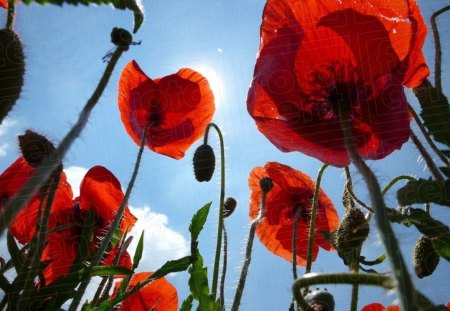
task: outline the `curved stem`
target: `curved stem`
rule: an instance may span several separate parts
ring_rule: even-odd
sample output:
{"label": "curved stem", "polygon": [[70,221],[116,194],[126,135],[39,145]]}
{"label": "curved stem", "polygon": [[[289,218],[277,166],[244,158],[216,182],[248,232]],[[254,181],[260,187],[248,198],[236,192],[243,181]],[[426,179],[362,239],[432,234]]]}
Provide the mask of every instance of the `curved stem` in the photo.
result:
{"label": "curved stem", "polygon": [[410,135],[413,142],[416,146],[426,163],[432,174],[436,180],[442,183],[444,183],[444,179],[442,175],[437,167],[429,154],[423,145],[411,129],[411,135]]}
{"label": "curved stem", "polygon": [[2,214],[0,214],[0,235],[2,234],[15,216],[31,199],[43,183],[49,178],[51,174],[59,165],[72,144],[81,133],[87,123],[91,112],[95,106],[103,92],[111,76],[115,66],[118,60],[124,51],[124,47],[118,46],[114,52],[95,90],[83,109],[80,114],[77,123],[71,129],[58,146],[56,150],[37,168],[35,173],[14,197],[10,199],[6,205]]}
{"label": "curved stem", "polygon": [[406,175],[400,175],[402,176],[398,176],[389,182],[389,184],[383,189],[382,194],[383,195],[385,195],[391,188],[393,186],[399,181],[404,180],[415,181],[417,180],[413,177]]}
{"label": "curved stem", "polygon": [[417,114],[414,109],[410,104],[409,106],[409,110],[411,114],[412,114],[415,121],[426,140],[432,149],[446,166],[450,167],[450,163],[446,156],[444,155],[431,138],[420,118]]}
{"label": "curved stem", "polygon": [[226,278],[227,266],[228,250],[227,252],[228,246],[228,241],[226,227],[224,222],[223,229],[223,239],[224,237],[223,244],[223,260],[222,271],[220,287],[220,296],[221,310],[225,310],[225,282]]}
{"label": "curved stem", "polygon": [[435,46],[435,86],[437,90],[441,93],[442,92],[441,75],[441,65],[442,53],[439,33],[437,28],[436,19],[439,15],[449,10],[450,10],[450,5],[448,5],[432,14],[430,21],[432,28]]}
{"label": "curved stem", "polygon": [[[351,196],[358,204],[366,209],[370,212],[373,213],[373,209],[366,204],[357,197],[353,191],[353,188],[351,187],[347,187],[347,191],[349,192]],[[345,170],[347,180],[351,181],[351,177],[349,168],[346,165]]]}
{"label": "curved stem", "polygon": [[361,158],[356,148],[353,138],[348,113],[345,109],[340,109],[341,125],[344,137],[344,142],[353,163],[365,179],[370,195],[376,218],[377,228],[389,259],[397,283],[396,285],[402,310],[406,311],[410,311],[414,310],[410,300],[415,290],[410,278],[408,271],[400,251],[399,245],[389,222],[385,204],[379,184],[373,172]]}
{"label": "curved stem", "polygon": [[[99,264],[115,232],[119,225],[126,207],[139,171],[141,161],[145,145],[146,137],[148,128],[150,125],[150,123],[145,126],[141,138],[141,143],[132,175],[132,176],[128,185],[125,193],[124,198],[119,208],[113,221],[110,226],[108,231],[102,239],[102,241],[100,245],[94,254],[89,267],[91,268]],[[77,292],[69,308],[69,311],[75,311],[78,307],[79,304],[90,281],[90,278],[88,278],[81,283]]]}
{"label": "curved stem", "polygon": [[257,225],[264,218],[265,210],[265,202],[267,193],[263,191],[261,201],[261,207],[260,212],[257,218],[252,222],[250,227],[248,239],[247,241],[245,257],[238,284],[235,296],[233,302],[232,306],[231,311],[236,311],[239,309],[240,301],[242,296],[249,267],[251,260],[251,255],[253,242]]}
{"label": "curved stem", "polygon": [[395,288],[395,282],[389,277],[378,274],[369,274],[349,273],[331,274],[321,274],[320,275],[314,274],[305,275],[305,276],[295,281],[292,287],[293,294],[299,305],[303,310],[309,310],[309,306],[303,296],[301,292],[301,288],[310,286],[318,284],[359,284],[377,286],[383,287],[389,289]]}
{"label": "curved stem", "polygon": [[317,212],[319,195],[320,191],[320,185],[323,173],[328,166],[328,164],[324,164],[320,169],[317,178],[314,193],[311,210],[311,216],[309,230],[309,235],[307,253],[307,259],[305,271],[305,275],[311,271],[312,260],[312,256],[313,244],[315,232],[315,223]]}
{"label": "curved stem", "polygon": [[207,128],[205,134],[205,143],[208,136],[210,128],[214,127],[219,136],[221,152],[221,186],[219,208],[219,218],[218,225],[217,240],[215,258],[214,265],[212,286],[211,293],[215,301],[217,290],[218,278],[219,274],[220,256],[222,244],[223,218],[224,220],[223,212],[223,208],[225,196],[225,152],[224,145],[223,136],[218,126],[214,123],[210,123]]}
{"label": "curved stem", "polygon": [[6,24],[6,28],[10,30],[13,30],[14,21],[15,17],[15,0],[9,0],[8,2],[7,19]]}

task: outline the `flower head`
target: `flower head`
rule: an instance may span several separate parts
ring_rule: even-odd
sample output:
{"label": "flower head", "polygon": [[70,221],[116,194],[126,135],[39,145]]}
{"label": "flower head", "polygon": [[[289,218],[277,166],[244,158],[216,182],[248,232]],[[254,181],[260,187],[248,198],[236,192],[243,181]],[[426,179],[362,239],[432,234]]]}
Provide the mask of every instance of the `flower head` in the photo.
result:
{"label": "flower head", "polygon": [[385,308],[382,304],[378,303],[372,303],[370,304],[365,306],[360,310],[363,311],[400,311],[400,309],[398,306],[394,305],[389,306]]}
{"label": "flower head", "polygon": [[299,151],[335,166],[346,166],[350,161],[345,145],[341,125],[341,114],[344,109],[350,122],[352,135],[358,151],[364,159],[377,159],[385,157],[406,142],[410,135],[408,106],[402,86],[417,87],[429,73],[421,49],[427,32],[425,24],[415,1],[398,1],[394,3],[378,0],[368,2],[323,0],[317,1],[269,0],[265,6],[261,28],[261,43],[253,80],[247,99],[248,111],[255,120],[260,131],[283,152]]}
{"label": "flower head", "polygon": [[[260,180],[268,176],[273,182],[273,187],[267,194],[265,201],[265,212],[263,218],[257,227],[256,233],[262,243],[273,253],[287,260],[292,261],[293,224],[296,213],[300,213],[297,225],[297,256],[296,260],[299,265],[306,265],[311,203],[313,197],[315,185],[309,176],[288,166],[273,162],[269,162],[263,167],[256,167],[250,172],[249,185],[251,190],[249,219],[254,220],[258,215],[260,211],[262,192],[260,185]],[[339,225],[339,219],[336,211],[332,203],[322,190],[320,189],[317,212],[313,248],[313,261],[317,256],[320,247],[329,251],[333,249],[332,245],[325,240],[321,232],[326,231],[330,232],[336,230]]]}
{"label": "flower head", "polygon": [[214,96],[206,78],[191,69],[185,68],[174,74],[153,80],[146,76],[135,61],[131,61],[124,69],[120,78],[118,101],[121,118],[127,132],[136,144],[140,145],[143,131],[149,125],[146,135],[146,146],[157,153],[163,154],[180,160],[188,148],[203,135],[207,126],[212,119],[215,109]]}
{"label": "flower head", "polygon": [[[130,296],[123,300],[118,310],[125,311],[144,311],[148,310],[161,311],[176,311],[178,308],[178,299],[177,292],[174,286],[169,283],[164,277],[151,282]],[[149,278],[154,273],[148,272],[134,274],[128,286],[128,289],[132,288],[137,284]],[[115,291],[113,296],[115,296],[122,282],[115,283]]]}

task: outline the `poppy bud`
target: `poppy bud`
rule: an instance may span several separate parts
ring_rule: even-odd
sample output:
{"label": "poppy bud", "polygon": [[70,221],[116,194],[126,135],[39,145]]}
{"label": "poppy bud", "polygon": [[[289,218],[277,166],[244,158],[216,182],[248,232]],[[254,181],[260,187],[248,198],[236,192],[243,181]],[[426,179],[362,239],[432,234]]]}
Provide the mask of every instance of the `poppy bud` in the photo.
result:
{"label": "poppy bud", "polygon": [[129,46],[132,42],[132,35],[126,30],[122,28],[120,28],[114,27],[111,33],[111,42],[117,46],[119,46],[125,48],[125,50],[128,50]]}
{"label": "poppy bud", "polygon": [[436,268],[439,262],[439,256],[435,250],[431,239],[422,235],[416,242],[413,252],[413,261],[415,269],[416,275],[421,278],[428,276],[432,274]]}
{"label": "poppy bud", "polygon": [[23,48],[18,35],[13,31],[9,29],[1,29],[0,32],[0,125],[2,121],[13,107],[20,95],[23,84],[23,78],[25,69]]}
{"label": "poppy bud", "polygon": [[317,289],[311,292],[306,295],[305,299],[308,303],[310,306],[310,310],[315,311],[334,311],[335,304],[333,296],[325,289],[318,289],[317,287]]}
{"label": "poppy bud", "polygon": [[364,215],[362,211],[355,208],[351,208],[346,211],[341,223],[335,235],[336,241],[336,245],[339,250],[347,250],[355,248],[360,247],[367,237],[369,233],[369,227]]}
{"label": "poppy bud", "polygon": [[273,183],[272,179],[268,177],[265,177],[260,180],[260,186],[263,192],[268,193],[273,187]]}
{"label": "poppy bud", "polygon": [[52,142],[49,141],[46,137],[35,132],[31,130],[26,130],[24,135],[18,135],[19,145],[20,149],[24,158],[31,166],[36,167],[44,161],[51,153],[55,151],[55,148]]}
{"label": "poppy bud", "polygon": [[223,216],[226,217],[230,216],[234,211],[237,205],[237,201],[232,197],[228,197],[224,203]]}
{"label": "poppy bud", "polygon": [[203,144],[198,147],[194,154],[193,159],[194,172],[196,179],[200,182],[206,181],[210,181],[214,172],[215,166],[215,157],[213,149],[207,144]]}

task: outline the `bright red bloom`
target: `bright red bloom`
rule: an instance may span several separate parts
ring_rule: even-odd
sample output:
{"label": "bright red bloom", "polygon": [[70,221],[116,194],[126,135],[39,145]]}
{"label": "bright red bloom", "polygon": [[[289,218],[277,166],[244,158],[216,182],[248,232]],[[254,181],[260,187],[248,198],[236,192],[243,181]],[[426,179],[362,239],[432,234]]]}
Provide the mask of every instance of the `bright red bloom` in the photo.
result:
{"label": "bright red bloom", "polygon": [[131,61],[124,69],[120,78],[118,100],[121,118],[127,132],[136,144],[140,145],[143,131],[146,125],[150,123],[147,134],[146,146],[157,153],[166,155],[180,160],[188,148],[203,135],[207,126],[211,121],[215,110],[214,97],[206,78],[191,69],[183,68],[175,74],[153,80],[146,76],[135,61]]}
{"label": "bright red bloom", "polygon": [[[257,226],[256,233],[260,240],[272,253],[292,262],[292,252],[293,224],[296,212],[300,209],[300,217],[297,224],[297,265],[306,265],[311,205],[315,185],[309,176],[288,166],[273,162],[269,162],[263,167],[256,167],[250,172],[249,185],[251,190],[249,219],[253,220],[258,216],[260,209],[262,192],[259,181],[264,177],[269,177],[273,182],[273,188],[267,193],[265,204],[265,216]],[[333,250],[332,245],[325,240],[321,232],[325,231],[329,232],[337,230],[339,223],[338,215],[331,201],[322,190],[320,190],[316,220],[312,260],[316,259],[320,247],[329,251]]]}
{"label": "bright red bloom", "polygon": [[261,28],[261,43],[252,85],[249,91],[247,102],[248,111],[255,120],[260,131],[276,146],[284,152],[298,151],[317,158],[323,162],[342,167],[348,165],[350,160],[344,143],[339,110],[344,108],[348,113],[352,132],[359,154],[366,159],[381,159],[397,149],[408,140],[410,134],[408,105],[402,86],[417,87],[429,73],[421,51],[427,30],[415,0],[389,2],[378,0],[368,2],[364,1],[306,0],[302,1],[286,0],[269,0],[265,6]]}
{"label": "bright red bloom", "polygon": [[397,306],[393,305],[386,308],[381,304],[379,303],[372,303],[362,308],[361,311],[400,311],[400,308]]}
{"label": "bright red bloom", "polygon": [[[178,299],[177,292],[174,286],[169,283],[164,277],[151,282],[132,295],[123,300],[118,310],[125,311],[145,311],[149,310],[160,311],[176,311],[178,308]],[[127,289],[131,289],[138,283],[145,280],[154,273],[149,272],[144,272],[133,275]],[[113,296],[115,296],[122,282],[115,283],[115,290]]]}

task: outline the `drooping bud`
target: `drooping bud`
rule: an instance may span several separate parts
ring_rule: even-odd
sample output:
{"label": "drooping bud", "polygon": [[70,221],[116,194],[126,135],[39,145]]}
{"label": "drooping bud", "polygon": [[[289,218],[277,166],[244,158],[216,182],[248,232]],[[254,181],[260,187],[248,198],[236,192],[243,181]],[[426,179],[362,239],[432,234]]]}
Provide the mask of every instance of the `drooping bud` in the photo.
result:
{"label": "drooping bud", "polygon": [[214,172],[215,166],[215,156],[212,147],[207,144],[201,144],[197,149],[194,154],[193,158],[193,162],[194,172],[196,179],[200,182],[206,181],[210,181]]}
{"label": "drooping bud", "polygon": [[428,276],[432,274],[436,268],[439,262],[440,257],[435,250],[431,239],[422,235],[416,242],[413,252],[413,261],[415,269],[416,275],[421,278]]}
{"label": "drooping bud", "polygon": [[234,211],[237,205],[237,201],[232,197],[228,197],[225,201],[224,204],[223,215],[225,218],[231,215]]}
{"label": "drooping bud", "polygon": [[260,181],[260,186],[263,192],[268,193],[273,187],[273,182],[271,178],[267,177],[263,177]]}
{"label": "drooping bud", "polygon": [[24,134],[18,136],[19,146],[23,156],[30,166],[36,167],[44,161],[51,153],[55,151],[55,148],[52,142],[49,141],[46,137],[31,130],[26,130]]}
{"label": "drooping bud", "polygon": [[335,242],[336,246],[340,251],[344,251],[360,247],[367,237],[369,233],[369,226],[362,211],[355,208],[351,208],[346,211],[341,223],[338,229],[335,234]]}
{"label": "drooping bud", "polygon": [[308,303],[311,311],[334,311],[335,304],[333,296],[325,289],[321,289],[317,288],[318,289],[314,290],[306,295],[305,299]]}
{"label": "drooping bud", "polygon": [[126,52],[129,48],[129,47],[132,43],[132,37],[131,33],[126,30],[122,28],[114,27],[111,33],[111,42],[117,46],[123,47]]}
{"label": "drooping bud", "polygon": [[13,107],[20,95],[23,84],[23,78],[25,70],[24,55],[22,45],[18,36],[15,32],[9,29],[1,29],[0,32],[0,125],[2,121]]}

